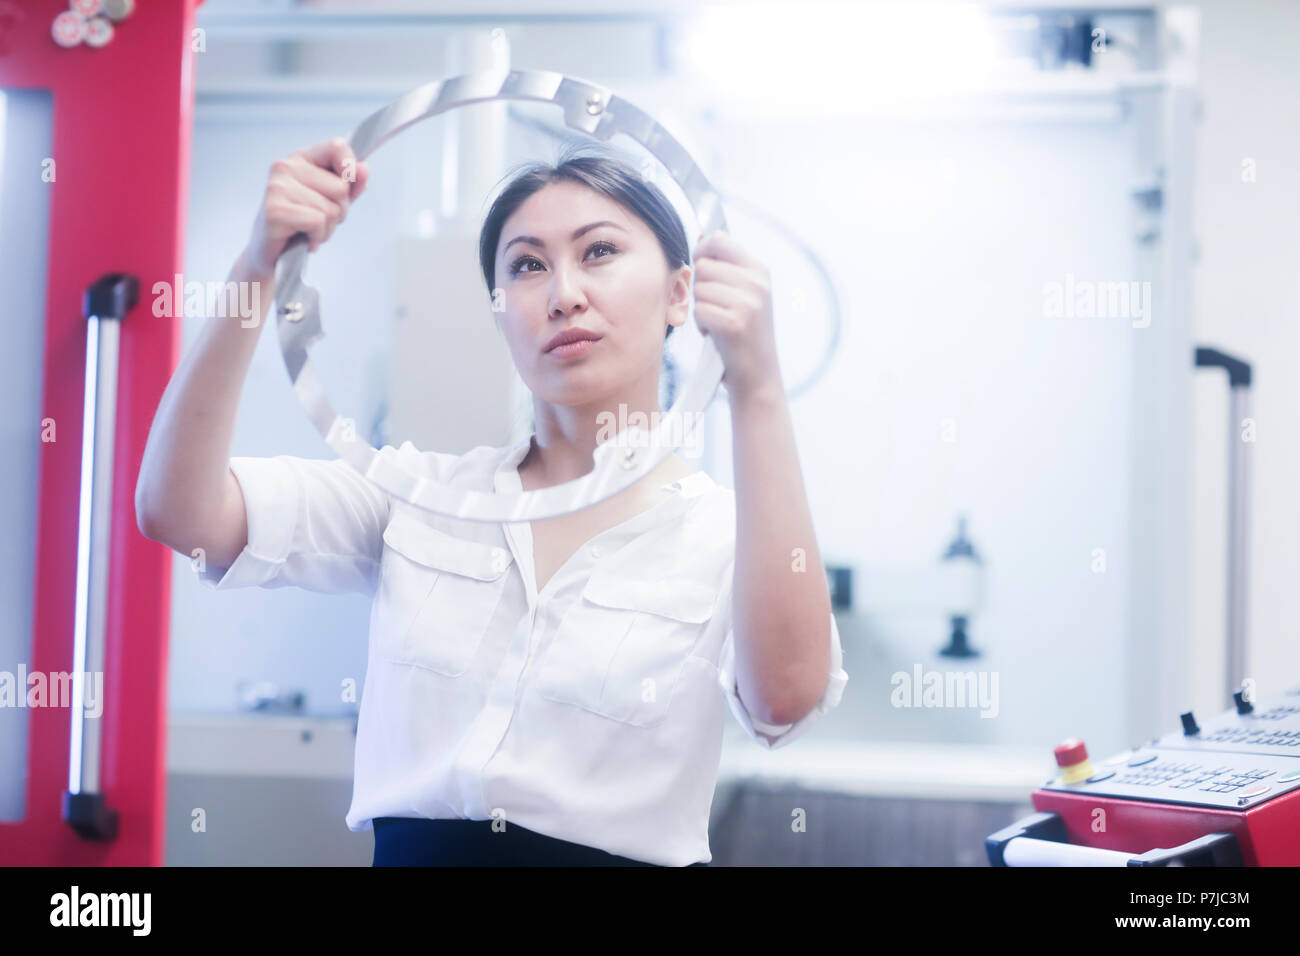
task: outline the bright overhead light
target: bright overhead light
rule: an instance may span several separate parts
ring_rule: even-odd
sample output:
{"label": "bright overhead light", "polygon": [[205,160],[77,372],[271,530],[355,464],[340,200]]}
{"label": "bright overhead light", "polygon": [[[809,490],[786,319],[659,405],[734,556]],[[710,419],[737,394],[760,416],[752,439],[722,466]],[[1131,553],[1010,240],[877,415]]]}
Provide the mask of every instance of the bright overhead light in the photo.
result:
{"label": "bright overhead light", "polygon": [[756,0],[742,4],[715,4],[703,7],[686,27],[680,54],[684,72],[716,95],[739,99],[760,99],[776,111],[807,108],[817,111],[829,104],[811,98],[829,98],[842,105],[850,101],[921,100],[978,90],[999,68],[995,33],[988,14],[979,7],[963,3],[854,2],[850,0]]}

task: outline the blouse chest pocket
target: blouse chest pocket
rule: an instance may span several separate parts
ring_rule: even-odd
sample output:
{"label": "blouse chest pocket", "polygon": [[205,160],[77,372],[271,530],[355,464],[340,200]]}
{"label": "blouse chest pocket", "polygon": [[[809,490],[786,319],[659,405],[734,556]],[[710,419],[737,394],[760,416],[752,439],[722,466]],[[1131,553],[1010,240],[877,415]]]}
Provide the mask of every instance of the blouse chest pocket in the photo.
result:
{"label": "blouse chest pocket", "polygon": [[412,519],[398,516],[385,528],[377,611],[377,648],[382,659],[420,666],[448,676],[460,676],[469,668],[502,598],[513,557],[508,549],[465,540]]}
{"label": "blouse chest pocket", "polygon": [[666,717],[682,670],[712,614],[716,593],[700,580],[677,576],[664,580],[647,579],[599,568],[563,617],[537,670],[534,686],[539,695],[551,701],[573,705],[614,720],[637,726],[653,726]]}

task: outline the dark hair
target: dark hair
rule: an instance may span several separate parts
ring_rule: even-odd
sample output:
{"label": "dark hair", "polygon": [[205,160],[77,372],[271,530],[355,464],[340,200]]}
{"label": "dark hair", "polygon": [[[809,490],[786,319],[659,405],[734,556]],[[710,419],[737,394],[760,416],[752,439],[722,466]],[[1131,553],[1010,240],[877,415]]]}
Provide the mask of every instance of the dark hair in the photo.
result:
{"label": "dark hair", "polygon": [[[507,219],[530,197],[546,185],[560,181],[571,181],[591,188],[621,204],[640,218],[655,235],[665,255],[670,271],[690,263],[690,249],[683,224],[669,200],[659,188],[646,180],[626,162],[611,152],[584,154],[580,151],[593,149],[590,144],[580,143],[567,148],[555,166],[539,162],[530,163],[502,190],[492,204],[481,229],[479,244],[480,263],[489,294],[495,289],[495,258],[502,228]],[[676,327],[669,325],[664,338]]]}

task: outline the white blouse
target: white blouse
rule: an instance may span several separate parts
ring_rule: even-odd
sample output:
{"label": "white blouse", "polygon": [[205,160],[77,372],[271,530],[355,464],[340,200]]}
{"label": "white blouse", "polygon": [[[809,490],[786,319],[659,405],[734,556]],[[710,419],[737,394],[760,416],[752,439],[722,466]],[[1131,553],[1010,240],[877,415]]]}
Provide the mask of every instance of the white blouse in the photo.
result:
{"label": "white blouse", "polygon": [[[372,596],[367,670],[358,717],[353,798],[345,823],[353,831],[368,829],[376,816],[484,819],[499,817],[540,833],[651,863],[677,865],[711,861],[707,830],[722,746],[724,698],[743,729],[764,748],[789,744],[840,700],[847,679],[834,615],[829,682],[821,702],[795,725],[767,725],[749,714],[736,686],[731,607],[735,541],[735,496],[701,470],[662,488],[676,494],[590,539],[536,592],[530,523],[486,523],[435,515],[388,496],[343,461],[277,456],[231,458],[246,504],[249,542],[228,570],[209,567],[198,575],[209,588],[296,586],[323,593],[358,592]],[[380,450],[442,483],[507,494],[523,491],[517,468],[530,447],[528,438],[511,448],[479,446],[461,456],[417,451],[409,442]]]}

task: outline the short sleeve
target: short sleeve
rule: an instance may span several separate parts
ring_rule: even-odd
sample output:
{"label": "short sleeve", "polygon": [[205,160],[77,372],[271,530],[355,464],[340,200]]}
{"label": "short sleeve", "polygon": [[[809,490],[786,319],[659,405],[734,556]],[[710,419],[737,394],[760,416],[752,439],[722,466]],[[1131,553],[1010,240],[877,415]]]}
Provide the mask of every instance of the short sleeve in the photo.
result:
{"label": "short sleeve", "polygon": [[207,588],[218,589],[245,587],[298,587],[317,592],[374,594],[378,584],[383,532],[389,520],[389,496],[342,459],[318,460],[284,455],[272,457],[234,457],[229,461],[244,498],[248,527],[247,544],[228,569],[191,563],[199,579]]}
{"label": "short sleeve", "polygon": [[745,707],[737,686],[734,640],[734,631],[729,621],[718,664],[718,681],[735,718],[749,736],[766,749],[774,749],[787,745],[801,735],[821,716],[839,704],[848,676],[842,667],[842,647],[836,621],[833,612],[830,616],[831,651],[830,658],[829,679],[823,696],[809,713],[793,724],[779,725],[767,724],[752,716]]}

